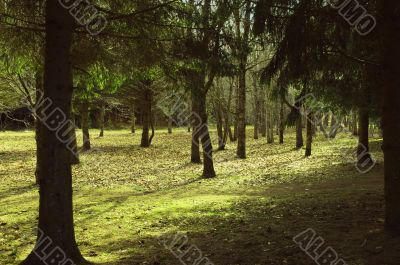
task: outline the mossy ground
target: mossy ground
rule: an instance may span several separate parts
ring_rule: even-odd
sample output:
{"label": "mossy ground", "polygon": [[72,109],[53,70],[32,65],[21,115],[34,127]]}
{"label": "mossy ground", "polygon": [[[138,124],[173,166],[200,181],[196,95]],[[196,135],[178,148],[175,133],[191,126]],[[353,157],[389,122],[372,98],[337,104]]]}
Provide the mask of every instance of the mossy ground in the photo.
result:
{"label": "mossy ground", "polygon": [[[291,239],[306,228],[313,228],[324,238],[327,245],[332,246],[348,264],[394,265],[400,263],[400,240],[383,234],[383,173],[382,154],[380,150],[381,138],[371,138],[372,153],[378,162],[374,169],[366,174],[360,174],[345,154],[349,148],[355,148],[358,139],[343,133],[333,140],[327,140],[318,135],[313,147],[313,157],[304,158],[304,150],[294,150],[294,133],[288,132],[284,145],[266,143],[266,139],[253,140],[248,129],[248,158],[242,161],[235,158],[235,143],[229,143],[226,151],[215,152],[215,166],[218,178],[207,180],[199,179],[203,166],[190,164],[190,135],[184,130],[175,130],[171,136],[164,130],[158,130],[152,147],[145,149],[139,148],[140,134],[132,135],[125,131],[106,131],[104,138],[96,138],[98,130],[91,130],[93,150],[80,155],[81,164],[74,167],[74,197],[76,237],[83,255],[89,260],[97,264],[162,264],[173,265],[181,263],[159,242],[163,235],[177,232],[187,234],[190,242],[198,247],[216,265],[239,264],[243,265],[268,264],[315,264]],[[34,183],[35,157],[34,132],[0,132],[0,264],[18,264],[32,248],[35,238],[32,231],[37,223],[38,191]]]}

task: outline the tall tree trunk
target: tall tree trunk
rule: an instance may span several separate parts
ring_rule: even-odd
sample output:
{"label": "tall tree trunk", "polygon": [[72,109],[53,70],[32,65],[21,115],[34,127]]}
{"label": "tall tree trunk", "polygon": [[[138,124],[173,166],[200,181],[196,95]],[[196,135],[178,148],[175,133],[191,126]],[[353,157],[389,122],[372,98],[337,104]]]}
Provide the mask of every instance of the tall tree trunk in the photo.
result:
{"label": "tall tree trunk", "polygon": [[282,144],[284,143],[284,132],[285,126],[284,109],[284,104],[283,99],[280,104],[280,108],[279,123],[279,143]]}
{"label": "tall tree trunk", "polygon": [[146,88],[143,89],[142,108],[142,123],[143,130],[142,128],[141,144],[140,146],[144,148],[150,147],[149,134],[149,132],[152,120],[151,114],[152,104],[152,93],[150,89]]}
{"label": "tall tree trunk", "polygon": [[202,178],[212,178],[216,176],[213,163],[213,150],[207,122],[206,97],[206,93],[199,92],[198,95],[198,102],[200,121],[200,125],[198,128],[202,146],[203,152],[203,161],[204,159],[203,167],[203,171]]}
{"label": "tall tree trunk", "polygon": [[100,132],[99,137],[103,137],[104,135],[105,118],[105,105],[102,101],[102,103],[100,103],[100,109],[99,118],[99,122]]}
{"label": "tall tree trunk", "polygon": [[[73,216],[72,189],[71,155],[66,143],[70,140],[62,138],[61,128],[65,121],[70,120],[72,95],[73,89],[70,53],[71,49],[73,26],[73,19],[68,12],[56,1],[46,1],[46,25],[44,80],[44,97],[52,101],[51,107],[44,109],[39,106],[39,114],[42,110],[44,114],[40,114],[42,119],[47,115],[46,125],[41,122],[38,129],[37,144],[37,170],[39,182],[39,193],[40,197],[39,208],[39,219],[38,226],[39,230],[35,250],[20,264],[27,265],[58,264],[83,264],[84,260],[78,248],[75,240]],[[63,128],[63,132],[71,128],[68,124]],[[48,115],[55,110],[59,115]]]}
{"label": "tall tree trunk", "polygon": [[83,100],[80,105],[81,121],[82,130],[83,136],[83,144],[82,151],[87,151],[91,149],[90,137],[89,130],[89,104],[88,100]]}
{"label": "tall tree trunk", "polygon": [[246,115],[246,62],[242,59],[239,66],[239,79],[238,96],[237,119],[238,117],[237,126],[237,138],[238,142],[237,147],[237,157],[242,159],[246,159],[246,123],[245,119]]}
{"label": "tall tree trunk", "polygon": [[383,129],[383,141],[384,163],[385,187],[385,218],[386,216],[385,226],[388,231],[400,234],[400,209],[399,205],[400,199],[400,143],[399,139],[400,131],[400,117],[399,113],[400,99],[400,52],[399,48],[400,40],[400,34],[398,27],[400,20],[398,13],[400,6],[399,0],[389,0],[387,1],[380,1],[380,12],[382,35],[382,49],[383,75],[382,79],[384,100],[383,119],[382,125]]}
{"label": "tall tree trunk", "polygon": [[201,163],[200,152],[200,136],[199,132],[200,120],[198,119],[199,113],[199,105],[197,101],[196,92],[193,90],[196,88],[192,88],[192,116],[193,114],[192,120],[192,124],[193,128],[192,133],[191,156],[191,163],[197,163],[197,164]]}
{"label": "tall tree trunk", "polygon": [[311,112],[310,111],[307,115],[307,126],[306,131],[307,135],[306,140],[306,147],[305,156],[307,157],[311,156],[312,152],[313,131],[313,113]]}

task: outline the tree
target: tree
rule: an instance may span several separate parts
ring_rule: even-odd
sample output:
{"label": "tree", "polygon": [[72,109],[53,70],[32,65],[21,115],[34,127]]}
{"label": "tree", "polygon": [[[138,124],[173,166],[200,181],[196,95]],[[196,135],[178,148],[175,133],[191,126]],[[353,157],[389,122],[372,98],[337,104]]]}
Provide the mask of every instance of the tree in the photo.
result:
{"label": "tree", "polygon": [[[54,248],[59,247],[55,253],[59,256],[49,255],[47,259],[57,259],[62,262],[69,258],[74,264],[83,264],[84,260],[77,246],[75,239],[73,219],[72,188],[72,178],[70,158],[70,151],[65,144],[61,144],[56,131],[51,129],[43,122],[40,122],[38,127],[37,144],[37,169],[40,193],[38,234],[36,248],[21,264],[26,265],[40,265],[44,263],[37,254],[45,238],[51,239]],[[52,111],[56,111],[67,120],[70,119],[72,94],[72,75],[70,54],[74,24],[73,18],[57,1],[50,0],[46,2],[46,27],[44,81],[44,98],[52,101],[51,107],[44,110],[43,106],[38,108],[38,115],[50,117],[50,120],[45,122],[54,121],[50,126],[61,126],[59,116],[49,115]]]}
{"label": "tree", "polygon": [[379,17],[382,33],[382,39],[383,43],[381,48],[383,68],[383,75],[381,80],[383,85],[384,102],[383,117],[383,150],[384,154],[385,194],[385,202],[386,200],[385,211],[386,218],[385,225],[387,230],[400,234],[400,209],[399,205],[400,197],[400,155],[399,157],[400,143],[398,139],[400,132],[400,115],[397,113],[400,105],[400,69],[399,65],[400,59],[400,52],[398,48],[400,43],[400,32],[397,26],[399,21],[398,11],[400,7],[400,3],[395,0],[389,0],[387,1],[379,1]]}
{"label": "tree", "polygon": [[246,84],[247,62],[249,54],[249,45],[250,31],[251,21],[250,21],[253,8],[252,1],[246,0],[244,2],[243,9],[241,8],[241,4],[234,9],[234,15],[236,30],[236,49],[238,64],[238,75],[239,83],[238,87],[237,126],[237,138],[238,142],[237,149],[237,157],[242,159],[246,159]]}

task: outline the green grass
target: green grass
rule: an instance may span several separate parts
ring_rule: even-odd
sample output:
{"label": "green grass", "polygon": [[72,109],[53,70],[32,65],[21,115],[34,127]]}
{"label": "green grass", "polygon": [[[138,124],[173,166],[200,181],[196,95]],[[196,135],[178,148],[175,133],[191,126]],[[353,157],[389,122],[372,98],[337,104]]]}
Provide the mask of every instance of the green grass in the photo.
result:
{"label": "green grass", "polygon": [[[228,143],[228,150],[215,153],[215,168],[218,175],[214,180],[200,180],[202,166],[190,164],[190,134],[182,130],[175,130],[171,136],[164,131],[157,131],[152,147],[145,149],[139,148],[140,134],[133,135],[125,131],[106,131],[104,138],[96,138],[98,130],[91,130],[93,150],[80,155],[81,164],[73,167],[76,237],[81,251],[88,260],[101,264],[179,264],[178,260],[159,243],[163,235],[178,232],[187,234],[192,243],[196,245],[216,264],[312,264],[310,259],[290,240],[296,234],[310,227],[318,230],[325,239],[347,258],[348,264],[363,264],[370,259],[359,247],[366,233],[382,226],[382,155],[379,147],[382,140],[373,138],[371,142],[374,157],[378,159],[378,165],[367,175],[360,175],[353,165],[342,155],[348,148],[356,146],[357,139],[347,135],[339,135],[335,140],[326,140],[319,135],[313,147],[313,157],[304,158],[304,150],[294,150],[294,133],[288,133],[285,145],[266,143],[265,139],[248,139],[248,158],[242,161],[235,158],[235,143]],[[36,225],[38,202],[38,192],[34,182],[35,158],[34,132],[1,132],[0,152],[0,264],[18,264],[31,250],[35,239],[31,232]],[[374,215],[370,215],[371,210],[376,211]],[[253,135],[250,128],[248,136]]]}

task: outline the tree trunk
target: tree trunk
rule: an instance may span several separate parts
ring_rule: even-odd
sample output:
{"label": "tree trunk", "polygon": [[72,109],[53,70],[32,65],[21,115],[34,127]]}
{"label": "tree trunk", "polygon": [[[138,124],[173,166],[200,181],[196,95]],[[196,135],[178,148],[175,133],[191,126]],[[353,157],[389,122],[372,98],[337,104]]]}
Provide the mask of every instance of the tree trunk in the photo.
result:
{"label": "tree trunk", "polygon": [[305,156],[307,157],[311,156],[312,152],[313,131],[313,116],[312,112],[309,112],[307,115],[307,127],[306,131],[307,135],[306,142],[306,147]]}
{"label": "tree trunk", "polygon": [[302,116],[299,110],[298,112],[298,116],[296,120],[296,149],[298,149],[302,148],[304,144],[303,137],[303,131]]}
{"label": "tree trunk", "polygon": [[271,144],[274,143],[274,124],[273,117],[272,106],[269,111],[268,110],[266,115],[267,117],[266,126],[268,127],[266,128],[267,134],[267,143]]}
{"label": "tree trunk", "polygon": [[203,159],[204,161],[202,178],[212,178],[216,176],[213,163],[213,150],[207,122],[206,98],[206,94],[201,92],[198,95],[198,102],[200,121],[200,126],[197,128],[199,132],[199,138],[200,136],[203,152]]}
{"label": "tree trunk", "polygon": [[238,142],[237,147],[237,157],[242,159],[246,159],[246,123],[245,119],[246,115],[246,60],[242,59],[239,66],[239,76],[238,99],[238,106],[237,110],[238,116],[237,114],[238,119],[237,124],[237,138]]}
{"label": "tree trunk", "polygon": [[104,132],[105,116],[105,104],[103,103],[101,103],[99,117],[99,124],[100,132],[99,137],[103,137],[104,136]]}
{"label": "tree trunk", "polygon": [[152,93],[150,89],[146,88],[143,89],[142,108],[142,127],[143,127],[141,139],[141,144],[140,146],[144,148],[150,147],[149,134],[149,133],[150,128],[152,120],[151,122],[152,116],[151,118],[152,98]]}
{"label": "tree trunk", "polygon": [[200,139],[199,129],[198,129],[200,125],[200,119],[198,118],[199,114],[199,107],[196,96],[194,91],[192,91],[192,124],[193,128],[192,133],[191,156],[191,163],[195,163],[197,164],[201,163],[200,152],[200,143],[199,139]]}
{"label": "tree trunk", "polygon": [[[73,24],[73,17],[56,1],[46,1],[46,25],[44,79],[44,97],[53,101],[50,107],[44,110],[42,106],[38,106],[41,119],[47,116],[46,125],[41,122],[38,127],[37,146],[37,170],[39,181],[39,193],[40,197],[39,208],[38,235],[35,250],[20,264],[27,265],[58,264],[84,264],[84,260],[76,244],[74,230],[72,194],[72,176],[70,159],[71,155],[66,143],[71,139],[64,139],[62,132],[71,128],[69,124],[64,122],[70,120],[72,93],[73,89],[70,53],[72,40]],[[58,115],[49,115],[52,111],[56,111]]]}
{"label": "tree trunk", "polygon": [[384,173],[385,177],[385,215],[386,217],[385,226],[388,231],[400,234],[400,209],[399,205],[400,199],[400,143],[399,139],[400,131],[400,117],[399,113],[400,99],[400,52],[399,47],[400,33],[398,29],[399,21],[398,11],[400,8],[400,2],[397,0],[380,1],[380,16],[381,20],[380,22],[382,30],[382,48],[383,76],[381,79],[383,82],[383,95],[384,99],[383,120],[382,124],[383,130]]}
{"label": "tree trunk", "polygon": [[283,101],[281,101],[280,106],[279,124],[279,143],[282,144],[284,143],[284,131],[285,127],[284,112],[284,105]]}
{"label": "tree trunk", "polygon": [[83,137],[83,144],[82,151],[87,151],[91,149],[90,137],[89,130],[89,104],[88,100],[83,100],[81,103],[80,107],[81,117],[81,122]]}

